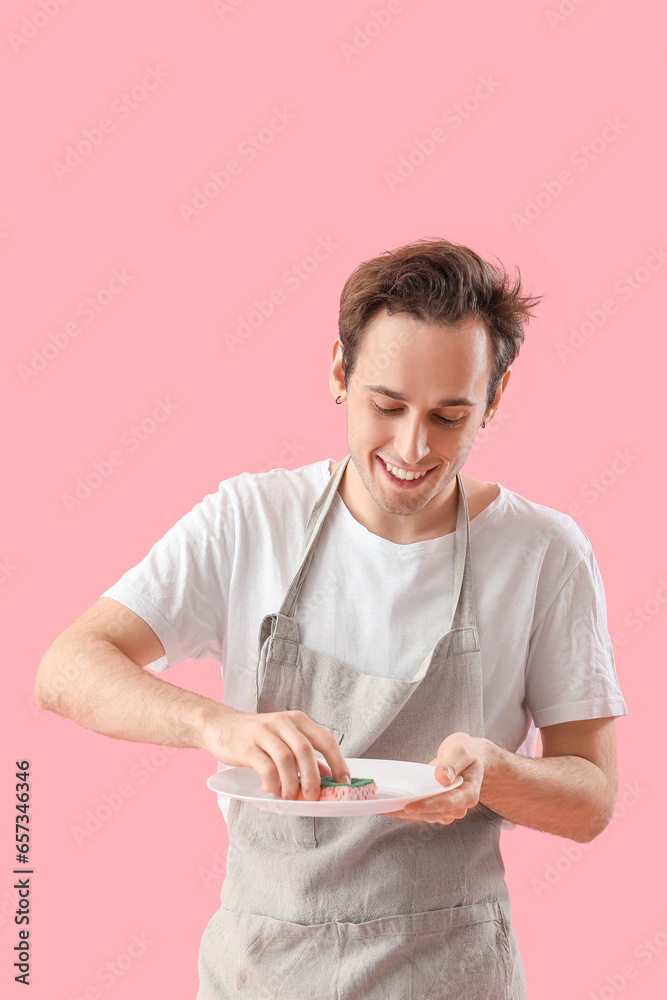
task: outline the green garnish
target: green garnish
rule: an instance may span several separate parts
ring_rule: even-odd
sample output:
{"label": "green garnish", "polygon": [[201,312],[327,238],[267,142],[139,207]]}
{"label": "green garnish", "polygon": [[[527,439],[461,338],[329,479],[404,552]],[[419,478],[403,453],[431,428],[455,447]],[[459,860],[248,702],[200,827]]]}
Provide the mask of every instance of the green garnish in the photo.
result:
{"label": "green garnish", "polygon": [[[373,783],[374,779],[366,778],[357,778],[351,777],[350,783],[344,782],[337,782],[330,776],[321,776],[320,779],[321,783],[321,787],[346,787],[357,788],[368,784]],[[299,785],[301,785],[301,778],[299,775]]]}

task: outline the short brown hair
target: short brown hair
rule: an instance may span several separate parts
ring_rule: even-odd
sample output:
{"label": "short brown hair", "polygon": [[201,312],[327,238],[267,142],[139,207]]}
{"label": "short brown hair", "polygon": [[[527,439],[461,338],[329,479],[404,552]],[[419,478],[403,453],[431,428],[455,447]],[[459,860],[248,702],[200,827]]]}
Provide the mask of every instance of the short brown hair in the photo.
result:
{"label": "short brown hair", "polygon": [[436,239],[427,239],[404,245],[361,263],[348,278],[341,293],[339,317],[339,336],[342,346],[342,360],[346,387],[353,372],[366,325],[377,311],[384,307],[389,315],[405,312],[427,323],[454,323],[470,315],[482,320],[491,337],[493,348],[493,359],[486,403],[488,409],[504,374],[517,356],[524,337],[523,325],[528,322],[541,298],[522,295],[521,275],[518,270],[513,280],[502,266],[493,266],[467,247]]}

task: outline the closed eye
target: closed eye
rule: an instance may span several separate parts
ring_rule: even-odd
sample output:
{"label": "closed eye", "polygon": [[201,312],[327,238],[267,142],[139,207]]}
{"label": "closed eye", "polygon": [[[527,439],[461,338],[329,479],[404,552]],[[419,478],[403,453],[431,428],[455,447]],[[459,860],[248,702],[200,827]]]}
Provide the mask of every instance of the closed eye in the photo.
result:
{"label": "closed eye", "polygon": [[[458,425],[463,421],[464,417],[461,417],[455,420],[451,420],[440,416],[436,414],[434,414],[435,419],[449,427],[453,427]],[[372,404],[376,412],[386,415],[391,415],[402,412],[401,408],[389,409],[384,409],[373,402]]]}

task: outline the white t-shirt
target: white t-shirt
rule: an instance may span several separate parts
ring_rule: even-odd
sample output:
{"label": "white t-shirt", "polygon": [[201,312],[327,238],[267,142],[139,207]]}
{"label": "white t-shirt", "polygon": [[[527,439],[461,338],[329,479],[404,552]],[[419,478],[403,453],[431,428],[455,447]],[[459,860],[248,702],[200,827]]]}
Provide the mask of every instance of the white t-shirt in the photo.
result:
{"label": "white t-shirt", "polygon": [[[483,707],[485,737],[509,751],[535,756],[537,728],[569,721],[626,715],[627,709],[618,684],[607,626],[604,588],[589,540],[572,517],[530,501],[498,484],[500,495],[470,522],[475,607],[483,670]],[[222,666],[224,703],[243,711],[252,711],[260,625],[264,615],[277,612],[297,568],[308,517],[329,477],[330,458],[293,470],[279,469],[225,479],[154,544],[143,560],[100,596],[113,598],[139,614],[161,639],[166,655],[149,666],[158,672],[187,659],[214,658]],[[451,625],[454,534],[403,545],[373,534],[354,518],[337,492],[318,540],[295,610],[302,645],[324,652],[358,671],[409,680],[415,675],[425,657]],[[224,816],[228,800],[219,797]]]}

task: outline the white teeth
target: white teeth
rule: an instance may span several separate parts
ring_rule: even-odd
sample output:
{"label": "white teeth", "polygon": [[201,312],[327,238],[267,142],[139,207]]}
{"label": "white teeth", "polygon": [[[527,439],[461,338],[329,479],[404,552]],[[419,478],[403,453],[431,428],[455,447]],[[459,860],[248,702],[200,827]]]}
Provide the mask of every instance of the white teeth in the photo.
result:
{"label": "white teeth", "polygon": [[410,480],[417,479],[423,476],[429,470],[424,470],[424,472],[417,472],[407,471],[400,469],[385,462],[386,469],[397,478],[405,480]]}

